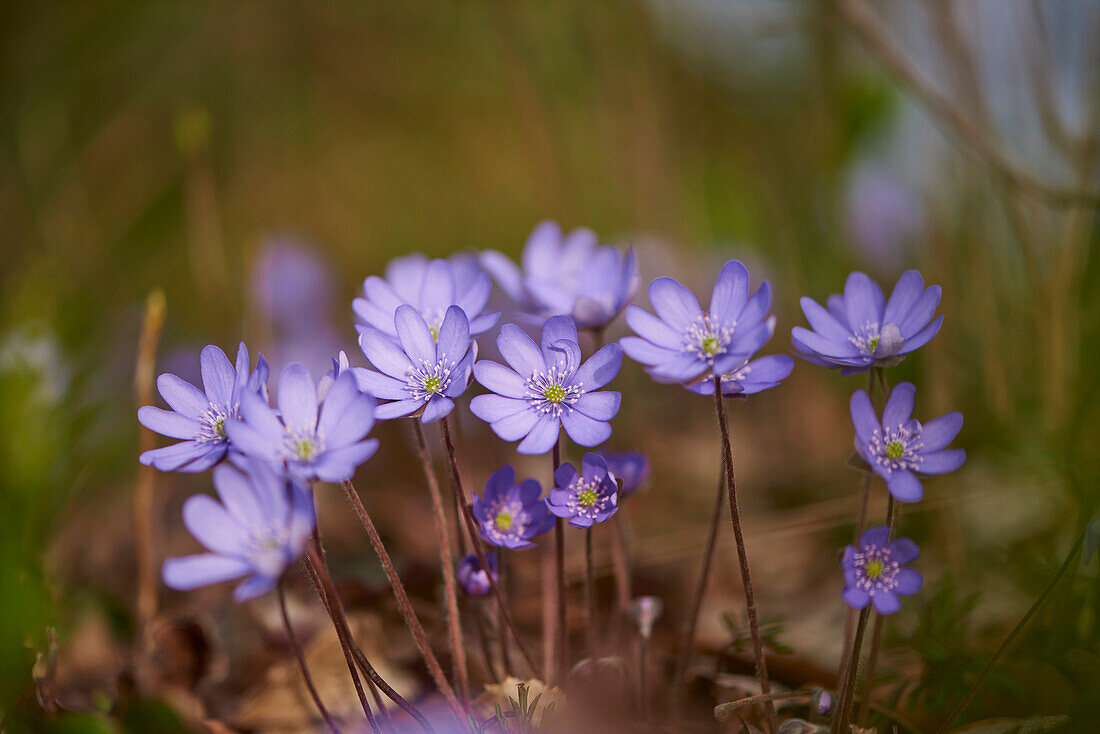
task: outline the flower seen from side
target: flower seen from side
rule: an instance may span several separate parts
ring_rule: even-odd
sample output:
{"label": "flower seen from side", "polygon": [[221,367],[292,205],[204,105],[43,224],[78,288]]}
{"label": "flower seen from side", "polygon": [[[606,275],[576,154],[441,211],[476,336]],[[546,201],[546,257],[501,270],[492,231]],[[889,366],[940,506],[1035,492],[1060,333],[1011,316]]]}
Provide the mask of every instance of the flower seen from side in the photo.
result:
{"label": "flower seen from side", "polygon": [[555,473],[555,486],[550,492],[546,502],[551,513],[563,519],[568,519],[571,525],[581,528],[589,528],[595,524],[604,522],[618,511],[618,489],[603,457],[595,453],[588,453],[583,457],[579,474],[571,464],[562,464]]}
{"label": "flower seen from side", "polygon": [[541,486],[535,479],[527,479],[517,485],[514,468],[508,464],[492,474],[486,484],[483,497],[474,496],[472,509],[481,537],[494,546],[511,549],[528,548],[534,545],[531,539],[549,530],[553,525],[553,519],[543,501]]}
{"label": "flower seen from side", "polygon": [[886,525],[869,528],[861,537],[858,546],[848,545],[845,550],[842,559],[845,584],[842,595],[846,603],[854,609],[862,609],[871,603],[877,613],[884,615],[892,614],[900,609],[901,603],[899,597],[915,594],[923,585],[923,577],[919,572],[905,566],[920,556],[918,546],[908,538],[889,539],[889,529]]}
{"label": "flower seen from side", "polygon": [[486,555],[486,561],[489,567],[489,573],[482,567],[476,554],[468,554],[457,564],[456,575],[458,583],[466,594],[472,596],[486,596],[491,592],[490,573],[495,581],[498,577],[498,563],[496,554],[489,551]]}
{"label": "flower seen from side", "polygon": [[645,454],[637,451],[612,452],[606,451],[596,452],[603,458],[606,463],[609,474],[616,480],[621,482],[620,492],[623,497],[635,492],[647,481],[650,471],[650,466],[648,458]]}

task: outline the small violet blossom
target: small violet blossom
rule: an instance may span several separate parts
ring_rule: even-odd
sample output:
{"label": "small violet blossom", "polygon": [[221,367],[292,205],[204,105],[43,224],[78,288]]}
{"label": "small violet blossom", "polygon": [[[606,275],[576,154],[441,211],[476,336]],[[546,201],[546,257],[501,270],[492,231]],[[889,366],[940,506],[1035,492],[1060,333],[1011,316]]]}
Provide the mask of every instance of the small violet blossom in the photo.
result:
{"label": "small violet blossom", "polygon": [[291,363],[284,368],[279,380],[277,395],[278,412],[257,395],[246,395],[241,404],[240,418],[227,422],[226,429],[229,437],[243,453],[284,466],[291,476],[300,481],[315,479],[330,482],[349,480],[358,466],[368,460],[378,448],[378,439],[365,439],[374,424],[374,399],[359,390],[354,374],[350,370],[342,372],[333,380],[322,401],[318,400],[318,390],[307,368],[299,363]]}
{"label": "small violet blossom", "polygon": [[859,547],[850,545],[846,547],[842,560],[845,583],[842,595],[846,603],[854,609],[864,609],[870,602],[877,613],[884,615],[892,614],[900,609],[901,603],[898,597],[915,594],[923,585],[923,577],[919,572],[904,566],[919,557],[919,547],[909,538],[898,538],[890,542],[888,526],[876,526],[865,531],[859,541]]}
{"label": "small violet blossom", "polygon": [[513,549],[533,547],[531,539],[549,530],[554,522],[543,501],[541,486],[535,479],[528,479],[516,485],[514,468],[508,464],[491,475],[485,486],[484,499],[474,495],[472,511],[479,527],[479,534],[489,543],[498,547]]}
{"label": "small violet blossom", "polygon": [[525,454],[545,454],[556,446],[562,426],[574,442],[583,446],[597,446],[611,436],[610,420],[618,413],[622,395],[617,391],[598,391],[616,376],[621,366],[622,350],[617,344],[607,344],[582,364],[576,325],[569,316],[554,316],[543,325],[541,350],[528,335],[515,325],[504,325],[497,340],[498,349],[509,366],[489,361],[478,361],[473,369],[476,380],[495,394],[475,396],[470,405],[472,413],[490,424],[495,433],[507,442],[521,440],[516,451]]}
{"label": "small violet blossom", "polygon": [[240,404],[246,394],[265,396],[269,368],[262,355],[258,355],[256,370],[250,373],[248,349],[242,341],[239,346],[235,368],[223,351],[214,345],[208,345],[201,351],[200,362],[204,392],[172,373],[161,374],[157,380],[158,391],[172,410],[165,410],[152,406],[143,406],[138,411],[138,420],[146,428],[166,436],[185,440],[173,445],[144,452],[140,457],[140,463],[165,471],[202,472],[223,460],[230,451],[236,454],[236,447],[226,434],[226,422],[239,416]]}
{"label": "small violet blossom", "polygon": [[775,316],[768,316],[772,295],[770,284],[766,280],[750,297],[748,272],[741,262],[734,260],[724,264],[713,290],[709,310],[704,313],[694,293],[670,277],[654,279],[648,291],[656,316],[635,305],[627,308],[626,321],[638,336],[623,337],[621,344],[626,355],[646,366],[646,372],[657,382],[683,384],[701,394],[714,394],[713,380],[715,376],[723,377],[723,394],[745,394],[773,387],[790,372],[794,363],[782,355],[748,362],[752,355],[770,339],[775,327]]}
{"label": "small violet blossom", "polygon": [[589,528],[595,523],[603,523],[618,511],[618,489],[614,478],[609,472],[607,463],[601,455],[589,453],[583,457],[579,474],[571,464],[562,464],[555,473],[556,487],[551,490],[546,502],[550,512],[563,519],[569,519],[571,525],[581,528]]}
{"label": "small violet blossom", "polygon": [[824,308],[811,298],[803,297],[800,302],[811,329],[796,326],[792,330],[792,341],[795,351],[808,362],[829,367],[840,367],[843,375],[857,374],[873,367],[891,366],[900,362],[904,356],[929,342],[939,332],[944,316],[932,318],[941,298],[940,286],[924,287],[923,278],[917,270],[909,270],[901,276],[887,301],[879,285],[864,273],[854,272],[848,276],[843,295],[830,295]]}
{"label": "small violet blossom", "polygon": [[[467,317],[469,332],[475,336],[485,332],[497,323],[500,313],[483,313],[490,297],[492,284],[490,276],[481,270],[473,256],[457,255],[450,258],[429,260],[420,253],[392,260],[387,266],[385,277],[371,276],[364,280],[363,297],[353,300],[353,310],[365,324],[396,340],[399,336],[395,327],[395,317],[398,307],[404,304],[411,305],[423,317],[434,339],[438,336],[447,311],[453,305],[457,305]],[[365,325],[356,325],[360,333],[366,329]]]}
{"label": "small violet blossom", "polygon": [[[476,554],[468,554],[457,564],[456,571],[457,581],[467,595],[476,596],[487,596],[491,591],[491,586],[489,575],[481,565]],[[498,563],[496,553],[486,553],[486,561],[489,567],[489,571],[495,581],[498,577]]]}
{"label": "small violet blossom", "polygon": [[467,389],[477,351],[476,342],[471,342],[469,324],[466,314],[459,306],[450,306],[437,331],[433,333],[421,314],[413,306],[403,305],[397,308],[394,320],[398,337],[396,342],[378,329],[366,327],[360,335],[360,346],[365,356],[380,372],[358,368],[352,369],[360,389],[386,402],[376,409],[375,414],[381,420],[413,415],[419,411],[422,422],[428,423],[448,415],[455,407],[454,400]]}
{"label": "small violet blossom", "polygon": [[965,450],[946,448],[962,428],[963,416],[958,412],[947,413],[923,425],[911,417],[914,405],[915,389],[912,383],[903,382],[894,387],[887,402],[880,423],[867,392],[861,389],[854,393],[850,401],[850,411],[856,433],[855,447],[860,456],[874,472],[885,479],[890,494],[902,502],[917,502],[923,497],[923,487],[917,475],[934,475],[953,472],[962,466],[966,458]]}
{"label": "small violet blossom", "polygon": [[614,452],[601,451],[597,453],[605,460],[608,471],[614,479],[621,482],[620,492],[623,497],[635,492],[647,481],[650,471],[650,464],[646,455],[636,451]]}
{"label": "small violet blossom", "polygon": [[165,560],[162,572],[164,583],[172,589],[185,591],[242,577],[247,577],[234,591],[234,597],[239,603],[260,596],[273,588],[284,572],[301,554],[315,526],[313,500],[308,490],[298,483],[280,475],[262,461],[246,460],[247,473],[229,465],[218,466],[213,473],[213,480],[220,502],[205,493],[191,497],[183,504],[183,522],[189,531],[210,552]]}
{"label": "small violet blossom", "polygon": [[550,316],[565,315],[572,317],[579,328],[600,331],[618,316],[635,295],[640,281],[636,254],[632,248],[625,252],[613,246],[599,246],[595,233],[585,228],[577,229],[564,236],[557,222],[545,221],[537,225],[528,238],[522,257],[522,269],[506,256],[496,251],[486,251],[480,254],[481,265],[491,274],[501,288],[519,305],[521,312],[533,322],[540,323]]}

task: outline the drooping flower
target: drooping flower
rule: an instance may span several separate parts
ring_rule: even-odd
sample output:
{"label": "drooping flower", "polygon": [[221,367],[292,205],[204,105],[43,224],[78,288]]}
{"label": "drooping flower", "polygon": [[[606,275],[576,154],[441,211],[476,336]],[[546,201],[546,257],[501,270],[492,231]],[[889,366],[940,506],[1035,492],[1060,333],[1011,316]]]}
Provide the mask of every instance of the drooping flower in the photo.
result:
{"label": "drooping flower", "polygon": [[421,411],[421,422],[428,423],[447,415],[455,408],[453,400],[466,391],[477,352],[476,342],[471,342],[468,320],[464,311],[458,306],[449,307],[439,329],[433,334],[422,316],[411,306],[403,305],[397,308],[395,318],[396,342],[378,330],[368,327],[360,334],[360,346],[365,356],[380,372],[353,368],[360,389],[386,402],[376,408],[376,416],[381,419],[403,417]]}
{"label": "drooping flower", "polygon": [[374,399],[360,391],[352,371],[344,371],[333,381],[322,402],[318,400],[317,388],[307,368],[299,363],[292,363],[283,368],[277,391],[278,412],[256,395],[246,395],[241,404],[240,418],[227,422],[226,430],[231,439],[243,453],[284,466],[291,476],[301,481],[314,479],[335,483],[350,479],[358,466],[368,460],[378,448],[378,439],[365,439],[374,423]]}
{"label": "drooping flower", "polygon": [[[491,591],[491,586],[489,575],[481,565],[476,554],[467,554],[458,564],[456,568],[457,581],[467,595],[476,596],[487,596]],[[498,578],[498,562],[496,553],[488,552],[486,556],[486,561],[489,567],[489,572],[494,580]]]}
{"label": "drooping flower", "polygon": [[613,478],[621,482],[620,492],[623,497],[633,493],[645,483],[650,473],[650,465],[647,456],[643,453],[635,451],[615,452],[602,451],[597,453],[605,460],[608,471]]}
{"label": "drooping flower", "polygon": [[796,326],[792,330],[792,343],[799,356],[812,363],[830,367],[840,367],[842,375],[850,375],[865,371],[874,366],[890,366],[899,363],[909,353],[928,343],[940,329],[944,316],[932,319],[941,297],[940,286],[925,287],[919,271],[911,270],[903,274],[887,300],[878,284],[862,272],[853,272],[848,276],[843,295],[832,294],[827,300],[827,307],[823,307],[811,298],[803,297],[800,302],[811,329]]}
{"label": "drooping flower", "polygon": [[[487,331],[497,323],[499,313],[483,313],[490,297],[492,282],[488,274],[482,271],[473,256],[457,255],[450,258],[429,260],[419,253],[392,260],[387,266],[385,278],[370,276],[364,280],[364,296],[353,300],[353,311],[366,324],[394,339],[399,338],[395,326],[397,308],[406,303],[416,309],[427,324],[433,338],[437,337],[448,309],[455,304],[466,314],[470,333],[475,336]],[[356,327],[362,332],[366,327],[360,324]]]}
{"label": "drooping flower", "polygon": [[610,475],[606,461],[597,453],[588,453],[583,457],[579,474],[571,464],[562,464],[555,473],[555,487],[550,492],[546,502],[551,513],[563,519],[569,519],[571,525],[582,528],[589,528],[595,523],[603,523],[618,511],[618,491],[614,478]]}
{"label": "drooping flower", "polygon": [[[786,355],[769,355],[761,358],[744,361],[725,374],[721,375],[722,395],[727,396],[746,396],[777,387],[793,370],[794,360]],[[700,395],[714,395],[714,380],[703,380],[686,386],[688,390]]]}
{"label": "drooping flower", "polygon": [[887,402],[880,423],[867,392],[861,389],[854,393],[850,401],[850,411],[856,433],[855,447],[861,458],[879,475],[885,479],[889,492],[899,501],[916,502],[922,498],[924,489],[917,475],[934,475],[952,472],[961,467],[967,457],[964,450],[946,448],[962,428],[963,416],[958,412],[949,413],[923,424],[911,418],[914,405],[915,389],[912,383],[903,382],[894,387]]}
{"label": "drooping flower", "polygon": [[514,468],[507,464],[491,475],[486,484],[483,499],[475,495],[473,499],[473,513],[479,528],[479,533],[488,543],[500,547],[514,549],[532,547],[531,539],[549,530],[554,522],[543,501],[541,486],[535,479],[528,479],[516,485]]}
{"label": "drooping flower", "polygon": [[183,504],[183,521],[188,530],[210,552],[165,560],[162,572],[164,583],[172,589],[185,591],[242,577],[248,577],[234,590],[234,599],[241,602],[260,596],[274,587],[284,572],[301,554],[315,526],[313,500],[308,490],[298,483],[279,474],[270,466],[259,460],[246,460],[247,473],[229,465],[218,466],[213,473],[213,482],[221,502],[206,494],[194,495]]}
{"label": "drooping flower", "polygon": [[[749,297],[749,274],[741,262],[733,260],[724,265],[714,287],[709,310],[704,313],[692,292],[672,278],[664,277],[653,280],[648,291],[656,316],[637,306],[630,306],[625,314],[627,322],[637,335],[623,338],[621,343],[626,354],[646,367],[646,372],[657,382],[690,385],[731,374],[745,367],[748,359],[771,338],[776,318],[768,316],[772,296],[770,284],[766,281]],[[748,372],[742,380],[729,380],[730,390],[744,392],[744,381],[752,371]],[[768,377],[777,377],[782,360],[766,364]]]}
{"label": "drooping flower", "polygon": [[479,361],[474,366],[474,376],[481,385],[496,393],[474,397],[470,406],[475,415],[489,423],[498,436],[507,441],[522,440],[516,449],[522,454],[544,454],[557,443],[561,426],[574,442],[583,446],[595,446],[607,440],[611,434],[610,420],[618,413],[621,397],[620,392],[599,390],[616,376],[621,366],[622,350],[617,344],[607,344],[582,364],[576,325],[569,316],[554,316],[543,325],[541,350],[527,334],[514,325],[504,325],[497,340],[499,350],[509,366],[489,361]]}
{"label": "drooping flower", "polygon": [[241,402],[245,395],[263,395],[265,400],[269,367],[262,355],[258,355],[256,369],[250,373],[248,348],[241,341],[235,367],[231,364],[223,351],[214,345],[208,345],[201,351],[200,362],[204,392],[172,373],[161,374],[157,380],[158,391],[172,410],[165,410],[152,406],[143,406],[138,411],[138,420],[146,428],[172,438],[185,439],[173,445],[144,452],[140,457],[140,463],[165,471],[202,472],[216,464],[237,448],[225,432],[226,422],[238,416]]}
{"label": "drooping flower", "polygon": [[522,257],[522,269],[506,256],[496,251],[481,252],[480,262],[502,288],[518,305],[522,313],[539,323],[553,315],[570,315],[580,329],[602,330],[623,310],[636,293],[640,280],[636,255],[632,247],[625,252],[613,246],[599,246],[595,233],[582,227],[564,235],[558,224],[552,221],[544,221],[537,225],[528,238]]}
{"label": "drooping flower", "polygon": [[898,597],[915,594],[923,585],[923,577],[919,572],[904,566],[919,557],[919,547],[909,538],[898,538],[889,542],[889,527],[877,526],[866,530],[859,541],[859,547],[850,545],[845,548],[842,561],[845,583],[842,595],[846,603],[854,609],[864,609],[870,602],[877,613],[884,615],[892,614],[900,609],[901,603]]}

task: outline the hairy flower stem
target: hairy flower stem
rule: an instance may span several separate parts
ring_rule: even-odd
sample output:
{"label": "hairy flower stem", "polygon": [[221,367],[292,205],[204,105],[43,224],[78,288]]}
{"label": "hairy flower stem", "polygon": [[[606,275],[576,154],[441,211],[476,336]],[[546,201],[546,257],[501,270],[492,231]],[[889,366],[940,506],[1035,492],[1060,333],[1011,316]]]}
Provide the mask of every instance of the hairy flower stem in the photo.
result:
{"label": "hairy flower stem", "polygon": [[1056,573],[1040,595],[1001,644],[978,676],[972,683],[961,701],[943,721],[934,734],[943,734],[965,710],[999,659],[1039,609],[1051,595],[1057,584],[1069,569],[1081,548],[1086,536],[1087,531],[1081,533],[1073,545]]}
{"label": "hairy flower stem", "polygon": [[[499,683],[501,678],[496,669],[493,655],[489,643],[488,631],[486,627],[484,610],[478,598],[473,604],[474,608],[473,617],[475,621],[475,632],[480,650],[489,676],[495,683]],[[508,668],[507,656],[504,656],[505,669]]]}
{"label": "hairy flower stem", "polygon": [[676,710],[680,702],[682,685],[689,659],[693,650],[698,619],[708,583],[717,537],[722,508],[726,498],[725,475],[725,458],[723,454],[717,486],[715,502],[698,578],[697,578],[677,657],[677,661],[670,690],[673,704],[672,709]]}
{"label": "hairy flower stem", "polygon": [[626,619],[628,615],[632,598],[632,584],[625,524],[621,509],[610,520],[612,535],[611,551],[616,590],[616,598],[621,618]]}
{"label": "hairy flower stem", "polygon": [[[864,675],[864,692],[856,721],[859,726],[863,726],[869,713],[873,683],[874,679],[885,617],[876,613],[869,652]],[[889,528],[888,543],[894,539],[900,512],[898,505],[893,496],[888,495],[887,522]]]}
{"label": "hairy flower stem", "polygon": [[585,532],[585,584],[586,628],[586,641],[588,657],[594,660],[596,656],[596,630],[597,616],[594,577],[593,528],[589,527]]}
{"label": "hairy flower stem", "polygon": [[[557,659],[556,673],[559,679],[566,675],[568,666],[568,639],[567,598],[565,574],[564,543],[564,521],[560,518],[556,518],[555,525],[555,550],[554,565],[556,585],[556,629]],[[561,464],[560,449],[560,437],[553,447],[552,457],[554,478]],[[556,485],[556,477],[551,482]]]}
{"label": "hairy flower stem", "polygon": [[288,614],[285,597],[285,582],[281,578],[277,586],[277,595],[282,619],[284,623],[292,650],[301,670],[303,678],[309,693],[313,701],[326,724],[334,734],[341,734],[340,730],[320,698],[293,630]]}
{"label": "hairy flower stem", "polygon": [[832,734],[847,734],[849,728],[848,724],[859,664],[862,641],[866,628],[871,609],[871,604],[860,611],[852,652],[842,685],[840,705],[833,723]]}
{"label": "hairy flower stem", "polygon": [[419,456],[431,499],[437,536],[439,543],[439,551],[443,581],[450,649],[452,657],[453,671],[462,701],[467,704],[470,700],[467,661],[458,606],[456,575],[456,568],[453,557],[448,523],[442,497],[421,423],[416,417],[412,421]]}
{"label": "hairy flower stem", "polygon": [[435,684],[460,720],[464,722],[466,714],[460,702],[456,696],[429,644],[427,637],[411,603],[409,597],[377,530],[362,503],[354,486],[349,479],[342,484],[379,559],[393,591],[400,611]]}
{"label": "hairy flower stem", "polygon": [[[748,622],[752,639],[755,667],[762,694],[770,694],[770,685],[758,623],[756,606],[738,508],[730,435],[727,416],[722,394],[721,376],[714,376],[715,401],[723,447],[723,457],[731,518],[737,549],[741,576],[745,593]],[[778,725],[774,704],[768,700],[764,705],[770,732],[778,732]]]}

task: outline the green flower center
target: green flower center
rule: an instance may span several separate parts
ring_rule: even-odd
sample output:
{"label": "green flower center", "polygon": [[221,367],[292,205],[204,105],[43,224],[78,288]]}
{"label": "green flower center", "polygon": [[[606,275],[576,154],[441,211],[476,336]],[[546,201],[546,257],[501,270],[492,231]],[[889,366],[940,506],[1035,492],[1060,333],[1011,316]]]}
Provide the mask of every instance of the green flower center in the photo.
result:
{"label": "green flower center", "polygon": [[305,461],[313,459],[316,453],[316,445],[312,439],[305,438],[296,440],[294,446],[295,452],[298,458]]}
{"label": "green flower center", "polygon": [[701,347],[704,353],[708,356],[713,356],[719,352],[721,348],[720,340],[715,336],[709,336],[702,339]]}
{"label": "green flower center", "polygon": [[508,531],[514,524],[514,518],[512,514],[503,510],[495,517],[495,525],[498,530],[503,531]]}
{"label": "green flower center", "polygon": [[884,563],[880,560],[871,560],[866,565],[864,571],[867,578],[874,580],[882,576],[884,569]]}
{"label": "green flower center", "polygon": [[432,393],[438,393],[442,385],[442,381],[440,377],[435,375],[432,375],[425,378],[423,382],[423,388],[425,392]]}
{"label": "green flower center", "polygon": [[429,330],[433,340],[433,342],[438,342],[439,332],[439,328],[434,326],[429,325]]}
{"label": "green flower center", "polygon": [[225,422],[225,418],[221,418],[216,421],[214,426],[214,430],[217,436],[223,438],[226,436],[224,426]]}
{"label": "green flower center", "polygon": [[873,337],[869,342],[869,349],[872,354],[876,350],[879,343],[879,337]]}
{"label": "green flower center", "polygon": [[579,504],[585,507],[591,507],[596,503],[598,496],[594,490],[590,489],[583,489],[577,496]]}
{"label": "green flower center", "polygon": [[900,459],[904,455],[905,448],[902,442],[898,440],[894,440],[889,443],[886,448],[886,454],[889,459],[896,460]]}
{"label": "green flower center", "polygon": [[552,384],[544,388],[544,397],[546,401],[555,404],[559,403],[566,397],[566,390],[561,386],[556,384]]}

